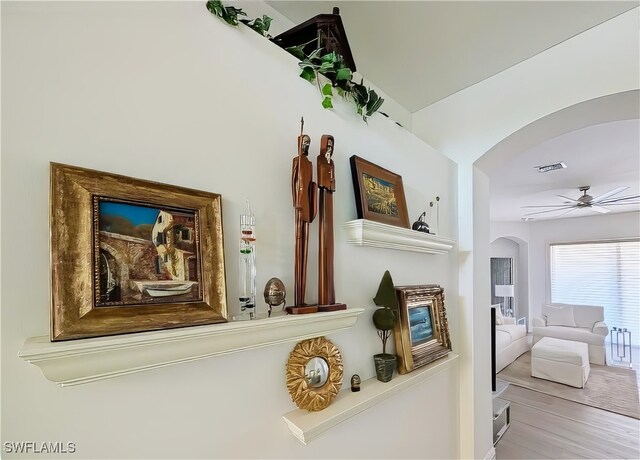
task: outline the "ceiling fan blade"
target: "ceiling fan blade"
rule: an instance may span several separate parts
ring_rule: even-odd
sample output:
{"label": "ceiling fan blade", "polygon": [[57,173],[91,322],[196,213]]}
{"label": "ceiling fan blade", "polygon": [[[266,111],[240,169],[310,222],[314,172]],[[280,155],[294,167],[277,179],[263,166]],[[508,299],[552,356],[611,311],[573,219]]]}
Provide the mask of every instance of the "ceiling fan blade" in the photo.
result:
{"label": "ceiling fan blade", "polygon": [[563,208],[568,206],[565,204],[561,204],[563,205],[533,205],[521,206],[521,208],[551,208],[555,207],[556,208],[561,207]]}
{"label": "ceiling fan blade", "polygon": [[596,205],[592,205],[588,207],[595,211],[603,214],[606,213],[610,212],[610,210],[605,208],[601,206]]}
{"label": "ceiling fan blade", "polygon": [[576,209],[575,208],[574,206],[564,206],[564,207],[556,209],[552,209],[543,211],[539,211],[531,213],[526,214],[522,217],[526,217],[534,215],[546,213],[553,212],[565,209],[567,209],[572,210],[568,208]]}
{"label": "ceiling fan blade", "polygon": [[560,217],[565,215],[577,209],[580,209],[577,207],[572,207],[572,208],[554,217]]}
{"label": "ceiling fan blade", "polygon": [[622,197],[612,198],[604,200],[602,200],[597,204],[603,204],[617,202],[619,201],[635,199],[640,198],[640,195],[629,195],[631,196],[626,196]]}
{"label": "ceiling fan blade", "polygon": [[627,186],[621,186],[623,187],[618,187],[603,194],[599,196],[594,198],[591,202],[594,203],[599,203],[604,200],[610,197],[629,189],[629,187]]}
{"label": "ceiling fan blade", "polygon": [[599,204],[609,206],[613,206],[620,205],[618,206],[627,205],[631,205],[640,204],[640,201],[629,202],[625,201],[626,202],[620,202],[602,203]]}
{"label": "ceiling fan blade", "polygon": [[[554,219],[565,215],[573,211],[580,208],[573,206],[571,208],[561,213],[551,217],[554,218]],[[537,213],[532,213],[535,214],[539,214]],[[548,212],[550,211],[545,211]],[[529,215],[531,215],[530,213]],[[524,217],[526,217],[525,215]]]}
{"label": "ceiling fan blade", "polygon": [[563,195],[555,195],[559,198],[563,200],[566,200],[572,203],[578,203],[579,201],[575,199],[570,198]]}

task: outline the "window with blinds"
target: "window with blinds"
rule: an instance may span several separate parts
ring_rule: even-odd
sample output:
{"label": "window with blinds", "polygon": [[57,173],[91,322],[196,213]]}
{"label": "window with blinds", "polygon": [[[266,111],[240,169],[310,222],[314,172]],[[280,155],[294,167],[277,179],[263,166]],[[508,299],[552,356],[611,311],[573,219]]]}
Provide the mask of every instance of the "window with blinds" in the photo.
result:
{"label": "window with blinds", "polygon": [[637,346],[640,333],[640,240],[560,244],[551,244],[550,249],[551,300],[554,303],[565,303],[603,306],[605,310],[605,320],[609,328],[614,327],[628,328],[632,333],[632,342]]}

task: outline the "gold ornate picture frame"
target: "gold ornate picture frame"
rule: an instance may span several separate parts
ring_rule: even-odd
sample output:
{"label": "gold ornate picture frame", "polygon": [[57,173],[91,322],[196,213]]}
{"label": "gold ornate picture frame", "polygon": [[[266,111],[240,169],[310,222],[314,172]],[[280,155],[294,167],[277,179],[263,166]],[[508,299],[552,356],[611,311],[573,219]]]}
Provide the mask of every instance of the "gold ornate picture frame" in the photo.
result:
{"label": "gold ornate picture frame", "polygon": [[50,227],[52,298],[51,323],[51,340],[55,341],[224,322],[227,316],[225,269],[223,244],[221,195],[60,164],[51,163]]}
{"label": "gold ornate picture frame", "polygon": [[292,400],[299,408],[311,411],[319,411],[328,407],[340,390],[343,378],[343,366],[342,359],[339,349],[330,341],[323,337],[315,337],[298,343],[290,354],[286,368],[286,377],[287,387]]}
{"label": "gold ornate picture frame", "polygon": [[418,285],[416,286],[402,286],[396,287],[399,309],[399,319],[394,327],[394,339],[399,360],[398,369],[400,374],[405,374],[445,356],[452,350],[444,301],[444,290],[438,285]]}

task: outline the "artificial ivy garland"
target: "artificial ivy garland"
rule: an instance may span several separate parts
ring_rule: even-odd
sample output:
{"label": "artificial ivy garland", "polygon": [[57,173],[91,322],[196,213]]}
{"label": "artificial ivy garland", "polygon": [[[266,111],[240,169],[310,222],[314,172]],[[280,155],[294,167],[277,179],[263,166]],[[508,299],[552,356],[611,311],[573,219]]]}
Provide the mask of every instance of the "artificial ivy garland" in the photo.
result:
{"label": "artificial ivy garland", "polygon": [[[319,90],[323,96],[322,104],[324,108],[333,108],[332,99],[334,95],[334,90],[342,97],[353,102],[356,107],[356,111],[366,122],[369,117],[378,111],[384,101],[374,90],[367,88],[363,83],[363,79],[359,84],[351,80],[353,76],[350,68],[345,65],[343,57],[334,51],[329,53],[323,48],[317,49],[307,56],[303,50],[305,44],[285,49],[301,61],[299,65],[302,69],[300,77],[312,83],[317,80]],[[272,38],[268,33],[272,18],[265,16],[251,20],[237,18],[241,16],[247,16],[243,9],[230,6],[224,6],[221,0],[209,0],[206,4],[207,9],[230,25],[237,27],[241,22],[266,38]],[[323,85],[320,84],[320,75],[329,81]]]}
{"label": "artificial ivy garland", "polygon": [[243,19],[238,19],[238,16],[246,16],[246,13],[242,9],[231,6],[224,6],[220,0],[209,0],[206,4],[207,9],[213,14],[219,17],[232,26],[238,26],[240,21],[241,22],[267,38],[272,38],[268,33],[272,19],[264,14],[262,19],[258,18],[253,20]]}

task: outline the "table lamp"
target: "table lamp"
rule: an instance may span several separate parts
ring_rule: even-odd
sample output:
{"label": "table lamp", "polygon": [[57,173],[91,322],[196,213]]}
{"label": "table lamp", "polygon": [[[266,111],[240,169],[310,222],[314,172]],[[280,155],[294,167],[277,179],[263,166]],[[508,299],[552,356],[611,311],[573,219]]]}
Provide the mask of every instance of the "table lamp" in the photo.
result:
{"label": "table lamp", "polygon": [[[495,285],[495,297],[510,298],[514,297],[514,285]],[[505,316],[513,317],[513,312],[511,308],[507,308],[506,301],[502,304],[503,306],[502,310]]]}

